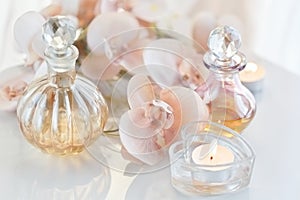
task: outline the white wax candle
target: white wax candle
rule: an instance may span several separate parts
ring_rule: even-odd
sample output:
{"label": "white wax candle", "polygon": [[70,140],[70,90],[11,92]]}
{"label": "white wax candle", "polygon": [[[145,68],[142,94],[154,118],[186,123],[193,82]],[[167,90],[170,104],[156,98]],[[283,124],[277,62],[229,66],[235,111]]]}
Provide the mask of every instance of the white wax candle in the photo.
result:
{"label": "white wax candle", "polygon": [[262,82],[264,78],[265,74],[265,70],[263,67],[252,62],[248,62],[245,68],[245,69],[240,72],[240,78],[243,84],[249,89],[253,91],[257,91],[261,90],[262,86]]}
{"label": "white wax candle", "polygon": [[219,145],[213,145],[213,146],[209,144],[202,144],[204,145],[200,145],[193,150],[192,155],[192,159],[195,164],[202,165],[209,165],[213,167],[209,167],[205,168],[206,170],[215,171],[223,170],[227,168],[228,167],[214,167],[212,166],[219,165],[230,163],[234,161],[234,155],[231,150],[226,147]]}

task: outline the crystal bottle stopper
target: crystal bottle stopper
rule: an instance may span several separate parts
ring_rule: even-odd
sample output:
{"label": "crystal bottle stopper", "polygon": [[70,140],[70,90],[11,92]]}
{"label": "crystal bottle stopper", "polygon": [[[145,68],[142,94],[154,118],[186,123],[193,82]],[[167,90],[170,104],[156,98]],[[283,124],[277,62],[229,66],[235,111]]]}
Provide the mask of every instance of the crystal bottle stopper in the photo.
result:
{"label": "crystal bottle stopper", "polygon": [[47,46],[45,53],[45,58],[49,66],[51,66],[51,70],[57,72],[66,72],[75,69],[75,63],[78,57],[79,53],[77,48],[73,45],[72,45],[75,40],[76,36],[76,28],[72,20],[66,17],[62,16],[56,16],[48,19],[48,21],[42,26],[43,32],[43,38]]}
{"label": "crystal bottle stopper", "polygon": [[43,38],[46,43],[48,46],[53,48],[57,53],[61,52],[65,52],[68,47],[72,45],[75,40],[76,34],[76,29],[74,23],[69,18],[61,16],[56,16],[58,17],[53,17],[48,20],[43,26]]}
{"label": "crystal bottle stopper", "polygon": [[239,50],[241,43],[241,38],[240,34],[237,30],[232,27],[226,25],[218,27],[211,32],[209,36],[208,43],[209,50],[204,56],[204,63],[207,68],[218,70],[224,70],[226,71],[235,69],[239,71],[243,69],[246,64],[246,58]]}

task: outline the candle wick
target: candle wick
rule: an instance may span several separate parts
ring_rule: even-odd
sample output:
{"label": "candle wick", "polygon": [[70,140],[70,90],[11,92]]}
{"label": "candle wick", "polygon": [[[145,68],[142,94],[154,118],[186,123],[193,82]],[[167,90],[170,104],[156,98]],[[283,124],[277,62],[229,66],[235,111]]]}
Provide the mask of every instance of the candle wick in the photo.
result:
{"label": "candle wick", "polygon": [[210,160],[213,160],[213,156],[212,157],[211,155]]}

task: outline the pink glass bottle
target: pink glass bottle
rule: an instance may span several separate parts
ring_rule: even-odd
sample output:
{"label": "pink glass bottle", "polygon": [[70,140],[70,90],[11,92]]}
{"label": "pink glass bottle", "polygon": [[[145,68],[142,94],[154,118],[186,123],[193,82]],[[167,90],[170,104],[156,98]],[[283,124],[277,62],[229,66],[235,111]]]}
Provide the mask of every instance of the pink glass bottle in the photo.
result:
{"label": "pink glass bottle", "polygon": [[208,105],[210,113],[210,120],[224,125],[238,132],[242,132],[249,124],[255,115],[256,109],[255,100],[251,92],[244,86],[242,84],[239,77],[239,73],[246,65],[246,58],[239,50],[241,43],[241,37],[237,30],[228,26],[221,26],[213,30],[210,34],[208,41],[209,52],[205,53],[203,58],[205,66],[210,70],[209,75],[206,81],[207,82],[196,89],[196,90]]}

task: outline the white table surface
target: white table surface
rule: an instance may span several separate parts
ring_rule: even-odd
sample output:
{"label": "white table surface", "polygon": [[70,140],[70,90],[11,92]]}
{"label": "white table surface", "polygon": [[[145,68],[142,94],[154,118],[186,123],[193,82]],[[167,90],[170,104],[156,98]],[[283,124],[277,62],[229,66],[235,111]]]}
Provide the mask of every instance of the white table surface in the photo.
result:
{"label": "white table surface", "polygon": [[[76,156],[62,158],[48,155],[40,152],[25,141],[18,128],[16,117],[14,113],[0,112],[0,199],[128,199],[172,199],[176,200],[189,198],[178,193],[170,186],[170,175],[169,168],[148,174],[129,176],[108,168],[96,161],[86,152]],[[264,63],[267,71],[263,92],[256,95],[258,110],[254,120],[243,135],[253,147],[257,156],[251,184],[247,189],[231,194],[219,196],[208,197],[204,199],[245,200],[255,200],[300,199],[300,132],[298,128],[300,124],[300,77],[286,71],[269,63]]]}

